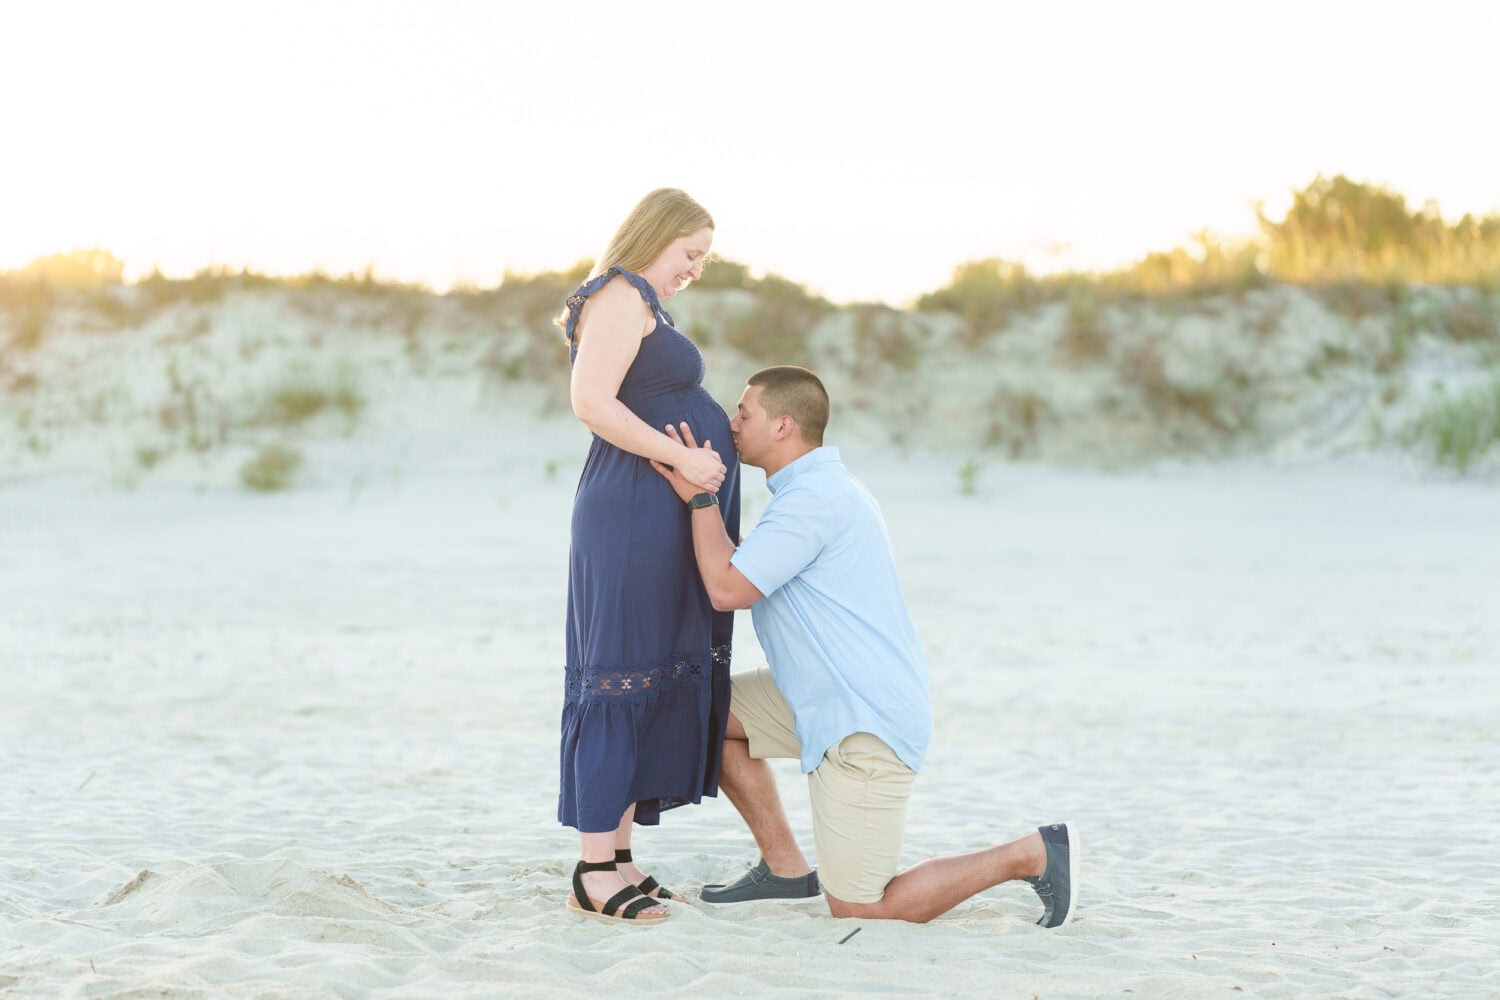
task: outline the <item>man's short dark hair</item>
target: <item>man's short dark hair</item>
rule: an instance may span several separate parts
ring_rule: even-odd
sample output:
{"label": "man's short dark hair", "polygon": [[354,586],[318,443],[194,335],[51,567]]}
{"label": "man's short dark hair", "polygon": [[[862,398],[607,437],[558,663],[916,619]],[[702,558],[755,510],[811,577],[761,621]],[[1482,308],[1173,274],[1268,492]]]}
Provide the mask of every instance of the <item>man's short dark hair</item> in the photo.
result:
{"label": "man's short dark hair", "polygon": [[804,442],[814,446],[821,446],[830,415],[830,403],[827,391],[820,379],[808,369],[797,366],[784,365],[765,368],[753,374],[748,380],[749,385],[762,388],[760,403],[771,420],[790,415],[797,424]]}

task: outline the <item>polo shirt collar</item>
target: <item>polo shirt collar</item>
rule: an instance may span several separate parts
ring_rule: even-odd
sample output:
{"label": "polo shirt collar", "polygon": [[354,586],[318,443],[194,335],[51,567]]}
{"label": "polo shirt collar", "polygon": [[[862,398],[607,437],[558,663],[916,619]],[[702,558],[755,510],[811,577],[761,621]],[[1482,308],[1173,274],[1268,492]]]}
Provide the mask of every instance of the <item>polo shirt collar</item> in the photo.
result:
{"label": "polo shirt collar", "polygon": [[840,462],[840,453],[838,447],[820,446],[793,461],[766,480],[768,490],[773,494],[807,472],[819,466]]}

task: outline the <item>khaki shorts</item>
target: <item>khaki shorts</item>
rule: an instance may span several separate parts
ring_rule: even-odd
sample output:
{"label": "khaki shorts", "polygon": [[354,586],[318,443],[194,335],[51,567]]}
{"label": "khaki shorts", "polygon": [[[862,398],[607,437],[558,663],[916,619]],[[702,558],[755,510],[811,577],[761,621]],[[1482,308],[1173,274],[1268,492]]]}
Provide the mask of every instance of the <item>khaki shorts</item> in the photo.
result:
{"label": "khaki shorts", "polygon": [[[849,903],[878,903],[897,871],[908,802],[916,775],[882,740],[866,732],[853,733],[826,751],[820,765],[808,775],[814,835],[820,879],[828,895]],[[801,758],[801,747],[795,734],[793,712],[772,681],[769,667],[733,675],[730,711],[741,723],[749,739],[749,752],[752,758]]]}

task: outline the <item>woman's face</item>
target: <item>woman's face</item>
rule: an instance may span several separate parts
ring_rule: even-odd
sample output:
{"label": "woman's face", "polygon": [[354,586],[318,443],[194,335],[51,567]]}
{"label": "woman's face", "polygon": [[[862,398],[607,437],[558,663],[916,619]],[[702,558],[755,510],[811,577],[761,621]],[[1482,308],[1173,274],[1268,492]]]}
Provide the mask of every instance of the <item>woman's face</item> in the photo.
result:
{"label": "woman's face", "polygon": [[692,281],[700,278],[705,259],[711,249],[714,233],[712,228],[705,227],[693,233],[674,239],[642,273],[661,298],[670,298]]}

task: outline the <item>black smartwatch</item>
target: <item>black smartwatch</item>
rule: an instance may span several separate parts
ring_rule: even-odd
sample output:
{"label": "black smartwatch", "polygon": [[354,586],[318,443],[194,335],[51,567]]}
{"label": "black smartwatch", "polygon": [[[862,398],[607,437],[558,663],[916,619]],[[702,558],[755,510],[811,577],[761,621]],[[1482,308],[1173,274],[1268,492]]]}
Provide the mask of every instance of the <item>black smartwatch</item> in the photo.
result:
{"label": "black smartwatch", "polygon": [[687,501],[687,506],[694,510],[706,507],[718,505],[718,499],[715,493],[701,492],[694,495],[691,499]]}

